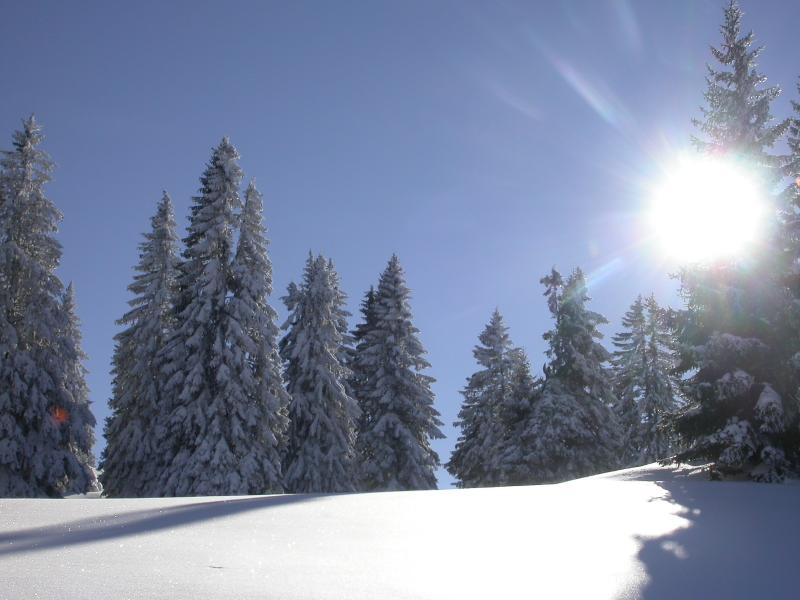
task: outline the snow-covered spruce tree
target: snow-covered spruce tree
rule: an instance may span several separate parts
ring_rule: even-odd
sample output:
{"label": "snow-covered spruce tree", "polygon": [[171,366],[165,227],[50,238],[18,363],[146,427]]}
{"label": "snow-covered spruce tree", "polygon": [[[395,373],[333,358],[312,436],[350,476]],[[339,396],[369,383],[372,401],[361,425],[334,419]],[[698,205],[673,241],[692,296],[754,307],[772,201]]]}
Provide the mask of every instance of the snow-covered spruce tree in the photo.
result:
{"label": "snow-covered spruce tree", "polygon": [[92,449],[95,441],[94,426],[96,422],[90,408],[89,389],[86,380],[87,370],[83,364],[88,358],[82,348],[82,337],[77,309],[74,285],[70,281],[62,296],[61,306],[62,326],[58,337],[60,344],[59,354],[64,364],[64,384],[65,390],[71,400],[71,409],[62,411],[54,411],[54,417],[63,422],[62,435],[66,444],[81,464],[89,466],[93,472],[89,486],[87,489],[82,481],[68,480],[62,491],[65,494],[79,494],[100,489],[94,470],[95,458]]}
{"label": "snow-covered spruce tree", "polygon": [[[783,235],[783,246],[784,270],[786,278],[786,284],[792,297],[800,300],[800,101],[791,101],[795,117],[790,118],[787,139],[789,151],[784,167],[784,175],[790,180],[784,191],[781,206],[781,231]],[[796,330],[800,330],[800,315],[794,315],[792,325]],[[800,95],[800,81],[797,85],[797,90]]]}
{"label": "snow-covered spruce tree", "polygon": [[354,469],[354,447],[359,410],[356,401],[348,395],[345,384],[351,373],[341,361],[342,333],[339,321],[341,309],[337,277],[324,257],[308,255],[301,286],[291,284],[284,301],[290,314],[283,327],[287,332],[280,344],[280,352],[285,364],[284,376],[291,399],[288,407],[289,425],[284,461],[284,485],[288,491],[298,493],[350,492],[355,490]]}
{"label": "snow-covered spruce tree", "polygon": [[230,352],[235,371],[228,383],[229,398],[234,399],[240,393],[239,403],[247,408],[243,411],[245,434],[250,443],[238,445],[235,449],[239,457],[242,476],[250,488],[271,492],[282,492],[281,452],[288,423],[286,415],[289,397],[282,380],[282,365],[278,350],[277,314],[268,301],[272,291],[272,266],[267,251],[266,231],[262,223],[262,197],[251,182],[246,191],[238,244],[232,267],[233,294],[228,306],[232,320],[229,326]]}
{"label": "snow-covered spruce tree", "polygon": [[646,393],[642,399],[644,460],[648,462],[665,459],[680,449],[681,443],[672,427],[672,417],[683,403],[682,383],[676,372],[678,361],[676,334],[674,323],[674,310],[660,307],[652,294],[645,299],[645,330],[647,339],[648,372],[646,382]]}
{"label": "snow-covered spruce tree", "polygon": [[545,295],[555,323],[554,328],[543,335],[549,346],[546,352],[549,361],[545,367],[545,379],[534,403],[532,413],[523,435],[523,442],[529,453],[527,457],[529,482],[554,482],[585,476],[615,468],[618,464],[621,432],[613,407],[615,400],[611,379],[604,366],[611,356],[598,341],[602,336],[596,327],[607,322],[603,316],[586,308],[588,297],[583,272],[577,268],[565,283],[559,272],[554,269],[540,281],[546,286]]}
{"label": "snow-covered spruce tree", "polygon": [[540,396],[541,381],[537,381],[533,376],[528,358],[524,350],[520,348],[512,348],[508,354],[510,377],[510,391],[499,407],[500,419],[504,426],[504,435],[494,454],[494,463],[491,468],[496,474],[497,485],[521,485],[531,480],[527,459],[530,453],[525,444],[525,432],[533,411],[535,402]]}
{"label": "snow-covered spruce tree", "polygon": [[117,323],[127,327],[115,336],[116,345],[112,361],[114,378],[109,406],[112,412],[105,424],[106,447],[103,453],[101,479],[105,495],[113,497],[134,497],[148,495],[151,487],[158,479],[161,462],[154,435],[162,410],[163,376],[160,366],[160,359],[166,340],[173,334],[175,322],[174,307],[178,258],[176,226],[172,203],[165,191],[151,220],[151,230],[144,234],[144,240],[139,246],[139,259],[132,282],[127,288],[134,297],[128,302],[131,308]]}
{"label": "snow-covered spruce tree", "polygon": [[457,487],[484,487],[498,484],[499,474],[496,469],[502,444],[506,435],[506,423],[502,420],[501,407],[510,403],[512,374],[510,353],[512,346],[508,331],[500,312],[496,309],[479,337],[479,344],[474,347],[473,354],[481,369],[470,376],[462,393],[463,401],[455,425],[461,432],[446,468],[457,480]]}
{"label": "snow-covered spruce tree", "polygon": [[[238,189],[243,176],[237,162],[239,154],[225,137],[214,150],[201,180],[200,192],[191,209],[183,259],[179,267],[176,327],[163,352],[165,382],[162,404],[165,417],[157,429],[158,446],[164,465],[159,481],[151,493],[164,496],[253,494],[276,490],[274,467],[270,453],[272,420],[268,419],[263,397],[253,392],[251,354],[258,342],[250,337],[256,320],[247,312],[259,309],[252,305],[252,295],[261,293],[247,286],[259,284],[241,280],[243,268],[252,257],[244,257],[253,247],[251,238],[239,259],[232,257],[233,234],[239,220],[236,210],[241,207]],[[249,235],[260,235],[256,228],[250,226]]]}
{"label": "snow-covered spruce tree", "polygon": [[652,295],[644,299],[639,296],[621,321],[625,330],[612,337],[615,348],[612,359],[614,383],[617,399],[616,410],[622,429],[622,464],[631,465],[643,464],[666,458],[676,450],[676,442],[668,424],[669,417],[677,409],[679,382],[674,374],[676,363],[672,333],[665,318],[665,313]]}
{"label": "snow-covered spruce tree", "polygon": [[752,32],[740,37],[743,13],[735,0],[731,0],[724,12],[724,22],[720,29],[723,39],[720,48],[711,47],[712,56],[722,68],[708,66],[707,89],[704,95],[707,105],[701,109],[703,119],[692,119],[695,125],[704,137],[692,137],[692,142],[702,152],[713,155],[729,156],[735,159],[746,159],[750,165],[764,168],[763,177],[774,182],[780,177],[781,159],[767,152],[785,133],[789,126],[789,119],[772,125],[771,104],[780,94],[780,86],[761,87],[767,79],[755,69],[762,47],[751,48],[755,38]]}
{"label": "snow-covered spruce tree", "polygon": [[[790,181],[784,193],[784,203],[782,207],[782,230],[784,237],[784,271],[791,302],[790,316],[787,334],[792,342],[786,350],[792,355],[791,364],[791,378],[790,389],[796,390],[794,394],[795,399],[794,408],[788,412],[794,412],[794,424],[788,428],[786,441],[787,451],[796,471],[800,471],[800,348],[798,344],[800,337],[800,101],[792,101],[794,116],[791,120],[787,140],[790,152],[785,168],[785,173]],[[796,89],[800,94],[800,82]]]}
{"label": "snow-covered spruce tree", "polygon": [[622,465],[629,466],[644,464],[643,424],[641,398],[645,391],[645,381],[647,377],[647,342],[645,332],[644,302],[640,294],[622,318],[623,331],[613,336],[612,341],[616,349],[612,356],[613,377],[616,399],[615,410],[621,427]]}
{"label": "snow-covered spruce tree", "polygon": [[796,209],[800,209],[800,183],[798,183],[798,177],[800,177],[800,77],[796,86],[798,94],[798,101],[792,100],[791,105],[794,113],[793,117],[789,119],[787,142],[789,149],[789,153],[784,168],[784,174],[791,180],[786,191],[789,203]]}
{"label": "snow-covered spruce tree", "polygon": [[[354,338],[349,330],[349,318],[352,314],[346,310],[347,296],[341,288],[341,278],[335,267],[333,260],[329,258],[327,265],[330,280],[334,295],[335,323],[341,338],[338,354],[338,358],[341,363],[352,371],[352,365],[354,358]],[[348,396],[355,398],[351,387],[352,373],[343,383],[344,383]]]}
{"label": "snow-covered spruce tree", "polygon": [[365,335],[358,360],[372,367],[374,374],[361,390],[361,408],[364,413],[357,442],[360,488],[366,490],[395,490],[434,489],[436,485],[435,469],[439,466],[439,457],[430,445],[431,439],[441,438],[439,414],[434,407],[434,397],[430,387],[435,379],[420,372],[430,367],[424,357],[425,351],[417,336],[418,330],[413,324],[409,302],[410,292],[397,256],[393,255],[380,278],[374,304],[375,325]]}
{"label": "snow-covered spruce tree", "polygon": [[38,496],[55,497],[68,493],[90,491],[96,484],[91,455],[94,420],[88,406],[77,322],[72,311],[72,297],[64,298],[64,287],[55,272],[61,258],[61,246],[54,237],[62,215],[43,192],[52,172],[51,160],[39,147],[43,139],[39,125],[31,116],[14,135],[12,151],[3,151],[0,163],[0,346],[0,496],[34,497]]}
{"label": "snow-covered spruce tree", "polygon": [[[375,310],[375,301],[376,297],[374,287],[370,286],[369,290],[365,293],[360,309],[362,320],[350,334],[353,341],[353,351],[350,366],[351,373],[350,382],[350,389],[354,398],[360,403],[363,394],[364,387],[373,374],[374,369],[368,360],[361,360],[366,344],[366,335],[376,325]],[[362,413],[362,420],[365,415]]]}
{"label": "snow-covered spruce tree", "polygon": [[[784,330],[790,302],[782,281],[781,254],[776,247],[778,226],[774,222],[762,246],[743,259],[686,268],[680,273],[682,294],[688,305],[681,318],[682,372],[691,373],[687,387],[687,403],[674,420],[677,431],[687,439],[688,448],[674,458],[679,461],[698,459],[713,461],[713,474],[744,473],[757,480],[774,481],[782,479],[786,466],[784,438],[794,403],[786,401],[797,391],[787,384],[789,354]],[[772,189],[781,176],[779,159],[767,152],[789,127],[787,121],[771,125],[770,105],[780,92],[778,86],[762,88],[765,78],[755,70],[760,48],[752,49],[753,33],[740,37],[742,12],[733,1],[725,10],[722,47],[712,49],[713,56],[722,66],[721,70],[710,68],[703,119],[695,121],[705,139],[694,139],[700,151],[734,161],[761,183],[764,197],[773,200]]]}

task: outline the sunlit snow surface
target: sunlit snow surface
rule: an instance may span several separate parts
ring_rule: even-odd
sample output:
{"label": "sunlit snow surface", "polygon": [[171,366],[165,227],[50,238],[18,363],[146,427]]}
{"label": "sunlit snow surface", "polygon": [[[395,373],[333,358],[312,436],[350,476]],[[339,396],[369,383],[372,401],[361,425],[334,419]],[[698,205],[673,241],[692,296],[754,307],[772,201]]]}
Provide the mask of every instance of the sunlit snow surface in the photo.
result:
{"label": "sunlit snow surface", "polygon": [[350,495],[121,500],[0,500],[0,598],[167,598],[282,599],[523,598],[800,598],[796,563],[800,554],[800,486],[706,481],[683,470],[650,466],[554,485],[511,488]]}

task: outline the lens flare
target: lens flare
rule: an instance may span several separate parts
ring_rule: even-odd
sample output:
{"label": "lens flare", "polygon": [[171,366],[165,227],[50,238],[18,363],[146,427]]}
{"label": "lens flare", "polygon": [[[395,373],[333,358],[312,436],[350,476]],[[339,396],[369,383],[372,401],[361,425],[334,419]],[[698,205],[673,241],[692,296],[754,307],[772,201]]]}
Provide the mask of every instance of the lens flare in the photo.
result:
{"label": "lens flare", "polygon": [[744,256],[761,235],[767,214],[767,207],[756,178],[744,167],[720,158],[695,156],[681,158],[674,166],[666,171],[666,176],[652,191],[650,209],[648,213],[648,227],[664,254],[680,262],[701,263]]}
{"label": "lens flare", "polygon": [[69,419],[69,412],[64,407],[56,406],[51,409],[51,415],[54,421],[59,425],[66,423]]}

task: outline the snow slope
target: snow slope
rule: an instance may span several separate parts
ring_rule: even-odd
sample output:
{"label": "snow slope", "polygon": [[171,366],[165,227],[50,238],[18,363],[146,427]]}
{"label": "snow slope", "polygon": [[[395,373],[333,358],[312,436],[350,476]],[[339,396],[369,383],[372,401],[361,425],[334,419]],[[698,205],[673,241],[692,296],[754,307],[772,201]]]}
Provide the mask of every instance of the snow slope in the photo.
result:
{"label": "snow slope", "polygon": [[796,566],[800,551],[800,484],[775,485],[706,481],[680,470],[648,466],[555,485],[507,488],[319,496],[299,495],[220,498],[113,500],[0,500],[0,598],[178,598],[269,599],[534,598],[800,598]]}

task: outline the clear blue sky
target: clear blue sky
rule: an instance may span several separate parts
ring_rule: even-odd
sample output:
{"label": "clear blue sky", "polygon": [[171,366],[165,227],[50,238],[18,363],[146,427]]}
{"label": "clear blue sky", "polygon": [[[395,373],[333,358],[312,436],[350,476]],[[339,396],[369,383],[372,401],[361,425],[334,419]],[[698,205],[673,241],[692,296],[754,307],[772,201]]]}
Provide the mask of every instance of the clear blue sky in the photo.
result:
{"label": "clear blue sky", "polygon": [[[495,305],[505,314],[514,342],[528,349],[536,373],[542,372],[542,333],[551,325],[538,280],[554,264],[565,272],[580,264],[589,275],[594,308],[610,318],[609,335],[636,294],[654,292],[665,302],[675,302],[675,283],[667,277],[668,267],[642,243],[636,217],[644,201],[642,187],[672,150],[684,148],[702,98],[709,43],[718,43],[723,1],[633,0],[533,2],[438,2],[5,2],[0,10],[0,145],[6,149],[22,117],[34,112],[45,127],[46,149],[59,165],[48,193],[64,213],[62,279],[76,284],[99,440],[110,390],[109,367],[117,318],[124,312],[138,244],[163,188],[172,194],[181,227],[211,148],[227,134],[242,154],[241,166],[263,191],[275,278],[274,305],[285,315],[278,298],[298,275],[309,249],[334,258],[355,313],[363,291],[375,282],[392,252],[398,253],[414,293],[413,308],[437,382],[434,387],[449,439],[435,444],[444,462],[449,458],[464,379],[475,369],[471,349]],[[765,47],[761,70],[785,91],[774,111],[785,117],[800,67],[797,42],[800,2],[744,0],[745,24]],[[440,486],[452,481],[442,470]]]}

